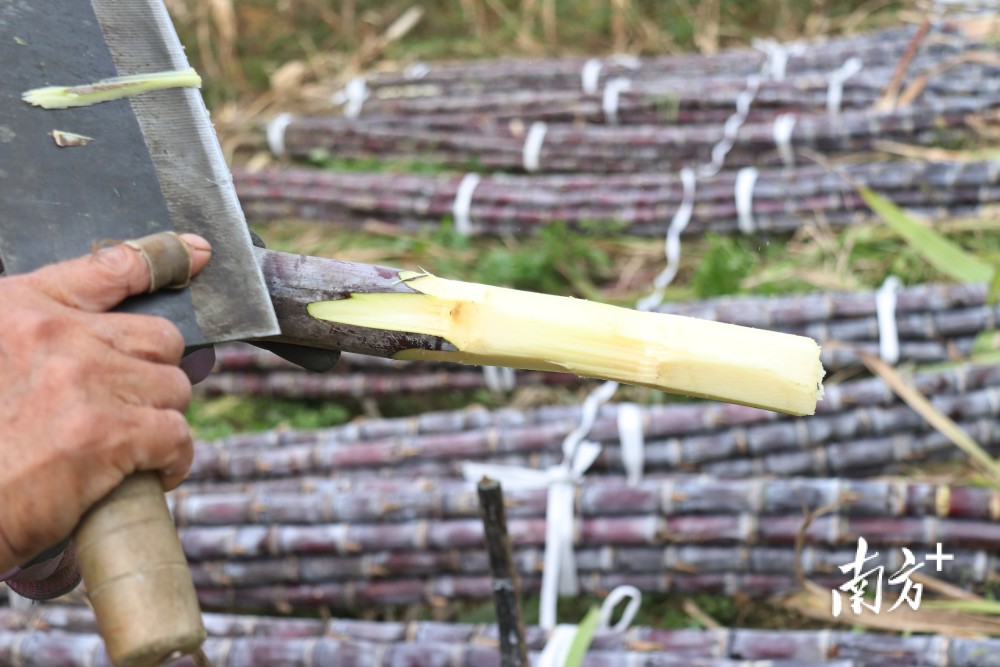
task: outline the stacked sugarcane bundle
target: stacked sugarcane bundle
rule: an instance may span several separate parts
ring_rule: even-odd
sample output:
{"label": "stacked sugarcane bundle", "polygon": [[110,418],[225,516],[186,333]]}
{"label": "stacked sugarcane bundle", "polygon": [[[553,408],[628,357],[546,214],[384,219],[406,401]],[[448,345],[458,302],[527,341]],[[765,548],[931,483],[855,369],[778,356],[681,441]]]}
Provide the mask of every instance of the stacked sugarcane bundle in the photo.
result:
{"label": "stacked sugarcane bundle", "polygon": [[[809,215],[820,215],[831,224],[844,224],[869,218],[868,209],[852,185],[862,185],[881,193],[901,206],[928,211],[944,209],[961,214],[1000,198],[1000,160],[961,163],[869,162],[842,166],[835,171],[814,164],[761,171],[753,182],[747,209],[757,230],[779,233],[793,231]],[[632,234],[660,236],[684,199],[684,188],[678,175],[669,173],[638,173],[602,176],[584,174],[556,176],[487,175],[478,183],[468,211],[475,231],[497,233],[514,231],[525,233],[553,221],[583,227],[605,224]],[[462,176],[377,174],[296,169],[257,171],[237,170],[234,174],[237,192],[251,218],[302,218],[350,224],[376,219],[409,228],[436,226],[453,213]],[[696,189],[690,228],[693,232],[734,232],[739,229],[738,174],[727,171],[702,179]]]}
{"label": "stacked sugarcane bundle", "polygon": [[[648,479],[632,487],[619,480],[586,481],[577,489],[576,561],[582,588],[595,593],[628,583],[648,591],[736,593],[763,596],[794,591],[801,585],[792,574],[798,566],[803,576],[836,587],[845,581],[837,568],[854,560],[857,536],[866,536],[876,554],[871,564],[895,573],[905,562],[898,545],[933,551],[935,540],[947,545],[952,559],[937,577],[966,585],[995,580],[1000,539],[1000,496],[993,490],[897,480],[780,479],[739,481],[701,477]],[[306,608],[319,604],[346,607],[435,601],[436,597],[489,599],[491,586],[474,485],[456,480],[312,480],[295,489],[266,482],[176,491],[170,501],[203,603],[215,608]],[[539,549],[545,540],[546,488],[508,491],[515,566],[527,591],[537,590],[543,559]],[[837,505],[838,511],[805,524],[804,512]],[[798,551],[793,544],[801,531],[807,546]]]}
{"label": "stacked sugarcane bundle", "polygon": [[[415,124],[401,125],[334,117],[305,117],[294,120],[284,129],[284,148],[294,158],[309,159],[323,154],[345,159],[419,160],[423,164],[461,170],[566,172],[599,174],[668,171],[712,161],[712,149],[726,138],[726,128],[718,122],[701,125],[629,125],[609,126],[549,124],[536,157],[525,163],[525,145],[530,137],[524,125],[506,124],[483,130],[434,129]],[[797,115],[788,140],[789,150],[808,150],[832,156],[872,150],[880,140],[932,145],[947,141],[959,142],[969,137],[968,116],[990,118],[1000,106],[1000,96],[938,99],[888,112],[873,110],[846,110],[832,117],[825,112]],[[777,118],[746,123],[739,130],[726,160],[729,167],[780,165],[790,159],[775,138]]]}
{"label": "stacked sugarcane bundle", "polygon": [[[950,455],[954,445],[894,395],[881,379],[873,378],[829,386],[813,417],[802,419],[750,407],[712,403],[695,403],[636,407],[641,417],[645,467],[652,472],[691,470],[738,476],[757,474],[876,474],[911,463]],[[580,423],[580,406],[552,406],[521,412],[512,410],[433,413],[414,418],[376,421],[317,431],[283,431],[237,436],[214,443],[202,443],[197,449],[190,480],[239,480],[317,475],[402,475],[452,476],[460,473],[463,460],[529,465],[553,465],[561,458],[561,442]],[[953,418],[985,447],[1000,445],[996,388],[1000,380],[1000,364],[966,364],[943,370],[915,374],[912,382],[938,409]],[[618,421],[624,406],[612,403],[602,409],[588,437],[605,445],[593,470],[619,474],[626,469]]]}
{"label": "stacked sugarcane bundle", "polygon": [[[405,126],[414,125],[441,130],[490,129],[514,122],[526,122],[644,125],[723,124],[732,112],[733,101],[747,88],[746,76],[719,76],[703,81],[692,81],[687,74],[635,82],[619,92],[614,113],[609,113],[602,93],[573,90],[530,90],[499,92],[491,91],[468,97],[422,97],[378,99],[367,102],[364,108],[365,122]],[[751,122],[762,122],[773,119],[778,112],[821,113],[828,111],[830,79],[829,73],[805,73],[780,81],[762,81],[746,118]],[[1000,87],[995,78],[1000,65],[1000,58],[993,67],[983,62],[968,62],[956,66],[949,77],[929,80],[921,93],[920,99],[942,101],[966,97],[998,95]],[[840,99],[840,110],[869,108],[876,104],[892,77],[894,67],[865,68],[846,81]],[[941,60],[925,56],[910,65],[917,72],[932,70]]]}
{"label": "stacked sugarcane bundle", "polygon": [[[831,224],[845,224],[870,218],[867,207],[851,184],[862,185],[879,192],[903,207],[932,213],[941,208],[961,215],[1000,198],[1000,161],[933,163],[902,161],[875,161],[846,165],[834,171],[814,164],[760,171],[749,190],[746,208],[757,230],[778,233],[793,231],[809,215],[820,215]],[[574,227],[603,225],[632,234],[661,235],[684,199],[684,188],[676,173],[644,173],[597,176],[588,174],[536,176],[496,175],[482,177],[475,189],[468,212],[475,231],[528,233],[547,223],[561,222]],[[374,219],[412,229],[438,225],[452,214],[463,177],[448,175],[401,175],[295,169],[256,171],[237,170],[234,174],[237,190],[248,215],[255,219],[297,218],[356,225]],[[689,229],[694,233],[709,231],[727,233],[739,230],[738,173],[726,171],[698,181]]]}
{"label": "stacked sugarcane bundle", "polygon": [[[215,371],[197,386],[198,393],[205,395],[250,395],[313,399],[368,398],[439,392],[463,392],[491,388],[488,379],[481,370],[455,364],[436,364],[414,361],[399,361],[344,352],[337,367],[332,371],[322,374],[305,373],[301,368],[283,360],[268,352],[242,344],[219,345],[216,351],[217,359]],[[550,385],[555,386],[578,385],[581,379],[576,376],[552,372],[530,371],[519,374],[518,386]]]}
{"label": "stacked sugarcane bundle", "polygon": [[[320,399],[377,397],[433,391],[465,391],[490,387],[484,373],[461,366],[411,361],[397,361],[345,352],[336,370],[323,375],[309,374],[265,351],[245,345],[218,346],[216,371],[197,387],[206,395],[228,394]],[[858,353],[879,354],[880,330],[876,315],[877,296],[874,291],[836,293],[816,293],[777,297],[726,297],[702,301],[669,303],[659,308],[663,312],[807,336],[822,344],[821,361],[828,371],[837,371],[860,363]],[[900,363],[931,364],[968,358],[980,333],[995,329],[1000,321],[1000,305],[988,304],[986,285],[927,284],[899,288],[896,297],[896,320]],[[575,375],[546,372],[522,372],[517,375],[517,386],[570,385],[581,382]]]}
{"label": "stacked sugarcane bundle", "polygon": [[[584,667],[653,667],[681,665],[692,667],[964,667],[988,665],[984,660],[998,652],[998,640],[936,635],[893,635],[850,631],[806,630],[778,632],[748,629],[680,630],[634,627],[624,631],[600,630],[595,633]],[[209,613],[204,616],[208,636],[204,653],[216,667],[279,663],[293,667],[321,664],[336,667],[387,667],[404,664],[416,667],[445,664],[466,667],[493,667],[500,664],[496,626],[418,622],[401,623],[332,619],[328,620],[258,616],[252,617]],[[24,613],[0,608],[0,665],[51,665],[101,667],[108,666],[91,612],[83,607],[45,605]],[[537,627],[528,627],[524,636],[534,659],[551,635]],[[168,664],[174,667],[196,665],[190,658]]]}
{"label": "stacked sugarcane bundle", "polygon": [[[420,80],[377,77],[363,87],[354,86],[346,117],[302,117],[282,125],[281,151],[302,159],[325,153],[344,158],[418,159],[423,163],[464,170],[611,173],[669,171],[717,160],[712,148],[724,141],[731,142],[726,159],[728,166],[788,164],[796,147],[833,155],[871,149],[879,139],[934,143],[969,136],[969,116],[989,120],[1000,102],[995,74],[1000,64],[988,46],[937,29],[928,34],[871,35],[857,40],[789,48],[773,44],[753,58],[738,50],[710,58],[653,59],[622,64],[578,61],[545,64],[484,63],[470,70],[422,70]],[[528,127],[547,122],[544,134],[533,141]],[[910,87],[901,93],[898,67],[904,65]],[[883,105],[887,89],[905,102]],[[731,118],[735,100],[739,119]]]}
{"label": "stacked sugarcane bundle", "polygon": [[[391,104],[395,101],[434,97],[468,98],[492,91],[502,92],[601,89],[610,80],[624,77],[637,82],[653,82],[684,76],[692,83],[722,76],[748,76],[763,72],[775,78],[835,70],[852,57],[861,59],[866,69],[895,66],[919,31],[915,26],[886,29],[859,35],[781,45],[764,39],[752,48],[737,48],[710,55],[695,54],[643,57],[613,56],[601,58],[505,59],[414,64],[401,71],[373,72],[365,77],[366,105]],[[920,53],[940,61],[956,57],[969,49],[982,48],[957,31],[942,24],[932,28],[921,44]]]}

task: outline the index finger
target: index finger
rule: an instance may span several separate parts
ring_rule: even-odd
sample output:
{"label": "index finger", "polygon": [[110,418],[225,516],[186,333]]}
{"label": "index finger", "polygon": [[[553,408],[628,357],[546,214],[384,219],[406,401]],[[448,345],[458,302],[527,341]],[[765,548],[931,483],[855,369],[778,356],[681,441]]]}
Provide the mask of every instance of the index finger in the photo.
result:
{"label": "index finger", "polygon": [[[128,297],[148,292],[152,283],[150,257],[126,242],[101,249],[90,255],[46,266],[24,276],[39,289],[53,298],[68,306],[91,312],[103,312],[113,308]],[[193,234],[182,234],[181,238],[186,246],[190,262],[190,276],[196,275],[207,263],[211,255],[210,244],[203,238]]]}

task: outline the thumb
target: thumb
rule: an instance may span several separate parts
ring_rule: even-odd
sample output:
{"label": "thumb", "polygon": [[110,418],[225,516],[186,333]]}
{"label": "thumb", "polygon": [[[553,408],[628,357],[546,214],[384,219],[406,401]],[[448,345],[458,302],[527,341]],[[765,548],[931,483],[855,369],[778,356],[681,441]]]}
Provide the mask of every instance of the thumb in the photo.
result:
{"label": "thumb", "polygon": [[[54,299],[68,306],[91,312],[102,312],[112,309],[128,297],[149,292],[151,277],[148,263],[137,249],[125,244],[119,244],[104,248],[86,256],[46,266],[24,276],[36,287]],[[180,236],[186,244],[191,260],[191,276],[197,274],[207,263],[211,255],[211,249],[208,241],[198,235],[184,234]]]}

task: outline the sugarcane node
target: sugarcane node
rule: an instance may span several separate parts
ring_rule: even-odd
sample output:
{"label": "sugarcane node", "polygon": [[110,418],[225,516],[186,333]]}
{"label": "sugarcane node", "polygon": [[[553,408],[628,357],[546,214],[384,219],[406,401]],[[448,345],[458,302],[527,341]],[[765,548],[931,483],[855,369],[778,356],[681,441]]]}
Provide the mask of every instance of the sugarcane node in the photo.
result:
{"label": "sugarcane node", "polygon": [[173,231],[156,233],[135,239],[125,241],[124,245],[137,250],[146,263],[150,273],[150,286],[148,291],[151,293],[163,288],[182,289],[190,283],[193,263],[190,249],[185,241]]}

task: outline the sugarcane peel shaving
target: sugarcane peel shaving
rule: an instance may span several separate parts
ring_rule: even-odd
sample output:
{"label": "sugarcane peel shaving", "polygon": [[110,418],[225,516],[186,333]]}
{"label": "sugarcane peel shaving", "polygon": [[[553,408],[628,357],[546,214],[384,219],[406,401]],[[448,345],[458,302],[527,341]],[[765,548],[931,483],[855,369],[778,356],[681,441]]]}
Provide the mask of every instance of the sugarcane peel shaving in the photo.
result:
{"label": "sugarcane peel shaving", "polygon": [[61,109],[91,105],[164,89],[184,87],[200,88],[202,81],[197,72],[192,68],[182,70],[168,71],[110,78],[92,83],[75,86],[52,86],[33,89],[22,94],[22,99],[30,104],[47,109]]}
{"label": "sugarcane peel shaving", "polygon": [[424,272],[403,271],[398,278],[416,293],[352,293],[349,298],[309,303],[308,312],[313,318],[347,325],[439,337],[453,345],[456,350],[407,349],[393,356],[398,359],[421,359],[570,373],[655,388],[670,392],[754,406],[796,415],[813,414],[822,392],[823,369],[819,359],[820,348],[814,340],[805,337],[675,315],[649,313],[592,302],[443,279]]}

